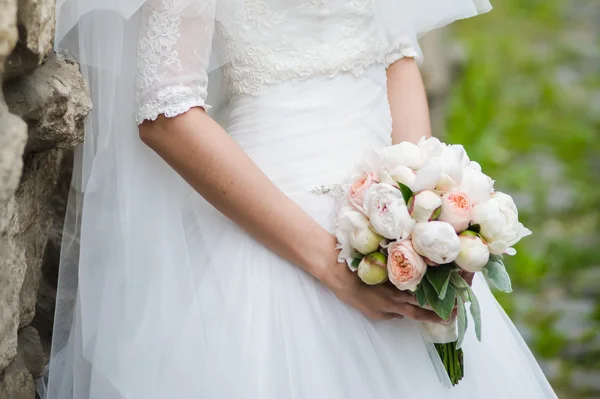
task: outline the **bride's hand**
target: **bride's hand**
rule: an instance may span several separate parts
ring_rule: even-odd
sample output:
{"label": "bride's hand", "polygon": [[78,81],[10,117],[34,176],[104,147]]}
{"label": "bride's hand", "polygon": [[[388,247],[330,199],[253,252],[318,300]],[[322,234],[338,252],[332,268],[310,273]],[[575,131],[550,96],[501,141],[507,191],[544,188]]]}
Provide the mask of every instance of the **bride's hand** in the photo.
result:
{"label": "bride's hand", "polygon": [[365,285],[344,263],[337,263],[330,267],[325,275],[321,280],[339,299],[358,310],[370,319],[381,320],[406,317],[420,321],[434,322],[448,324],[432,311],[421,308],[413,295],[399,290],[387,284],[372,286]]}

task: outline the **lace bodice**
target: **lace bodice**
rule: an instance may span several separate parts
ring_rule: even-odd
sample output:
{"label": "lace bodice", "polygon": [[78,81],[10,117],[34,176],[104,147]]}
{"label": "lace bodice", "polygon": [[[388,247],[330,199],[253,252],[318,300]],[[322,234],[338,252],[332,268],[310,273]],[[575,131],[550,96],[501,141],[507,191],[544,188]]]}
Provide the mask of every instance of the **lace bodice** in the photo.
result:
{"label": "lace bodice", "polygon": [[209,68],[222,63],[229,92],[258,95],[262,86],[292,80],[302,80],[317,75],[334,76],[342,71],[360,75],[374,63],[389,64],[404,56],[415,56],[419,54],[414,37],[407,33],[390,35],[375,24],[373,0],[243,0],[243,10],[227,14],[228,21],[218,16],[227,12],[225,0],[219,4],[214,1],[200,0],[149,0],[143,12],[138,49],[138,69],[137,74],[138,104],[137,121],[153,120],[160,114],[175,116],[195,106],[207,107],[206,102]]}

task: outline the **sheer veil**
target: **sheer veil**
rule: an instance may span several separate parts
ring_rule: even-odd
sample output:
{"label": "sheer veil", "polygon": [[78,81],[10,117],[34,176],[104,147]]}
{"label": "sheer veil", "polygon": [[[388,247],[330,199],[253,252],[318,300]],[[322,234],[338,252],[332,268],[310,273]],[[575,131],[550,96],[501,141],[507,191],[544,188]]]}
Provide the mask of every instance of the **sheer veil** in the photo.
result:
{"label": "sheer veil", "polygon": [[[186,398],[195,379],[196,368],[169,367],[173,359],[191,365],[207,361],[194,355],[203,352],[203,326],[188,321],[202,319],[193,283],[195,270],[190,261],[185,220],[192,211],[189,203],[196,193],[155,154],[140,142],[134,117],[135,99],[136,49],[140,17],[146,0],[57,0],[56,50],[76,58],[89,85],[94,108],[86,121],[84,142],[76,148],[74,171],[64,231],[51,360],[48,377],[38,382],[40,397],[49,399],[168,398]],[[415,40],[421,34],[457,19],[472,16],[490,9],[489,2],[482,0],[428,0],[422,1],[374,0],[376,16],[392,35],[409,30]],[[166,3],[192,5],[189,11],[222,26],[222,31],[232,31],[244,18],[244,0],[162,0]],[[213,105],[212,114],[219,122],[227,113],[227,100],[220,69],[230,61],[223,49],[222,36],[215,35],[209,71],[209,103]],[[157,347],[173,356],[169,359],[153,355]]]}
{"label": "sheer veil", "polygon": [[[192,356],[193,348],[177,348],[181,334],[192,335],[202,344],[202,331],[185,330],[185,320],[198,316],[185,240],[182,223],[184,204],[192,193],[187,184],[161,160],[140,142],[134,117],[135,97],[136,49],[140,18],[145,0],[58,0],[55,49],[77,59],[90,88],[94,108],[86,120],[84,142],[76,148],[74,171],[64,229],[54,330],[48,378],[37,383],[41,398],[132,398],[129,386],[137,386],[134,397],[154,398],[179,397],[178,387],[194,380],[193,370],[187,375],[171,375],[165,360],[151,356],[153,348],[167,346],[181,357]],[[184,5],[204,19],[219,20],[220,12],[228,15],[219,22],[227,25],[242,9],[215,9],[215,0],[168,0],[173,6]],[[216,85],[211,103],[218,105],[220,68],[228,59],[213,51],[210,69],[211,85]],[[120,357],[106,356],[108,347],[118,350]]]}

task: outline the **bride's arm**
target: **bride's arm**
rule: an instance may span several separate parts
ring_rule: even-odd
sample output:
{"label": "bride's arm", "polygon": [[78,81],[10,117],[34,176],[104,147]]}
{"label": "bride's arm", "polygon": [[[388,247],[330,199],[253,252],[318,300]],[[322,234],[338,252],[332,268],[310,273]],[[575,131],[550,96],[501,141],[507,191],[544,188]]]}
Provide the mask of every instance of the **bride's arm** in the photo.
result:
{"label": "bride's arm", "polygon": [[417,307],[414,299],[411,295],[386,286],[369,287],[365,285],[343,264],[337,262],[336,240],[274,185],[223,129],[206,114],[202,108],[196,107],[183,114],[173,118],[160,117],[155,121],[141,123],[139,130],[142,140],[156,152],[188,182],[195,190],[220,211],[273,251],[316,277],[342,300],[371,318],[384,319],[404,315],[415,319],[438,322],[442,321],[434,313]]}
{"label": "bride's arm", "polygon": [[414,58],[408,57],[404,57],[390,65],[387,70],[387,80],[388,96],[392,117],[392,143],[396,144],[403,141],[417,142],[424,135],[428,137],[431,136],[431,129],[428,105],[426,94],[421,75],[417,64]]}
{"label": "bride's arm", "polygon": [[202,108],[197,107],[175,118],[160,117],[154,122],[145,121],[139,128],[141,139],[155,151],[212,205],[271,249],[321,280],[325,278],[328,270],[336,261],[335,238],[324,229],[279,190],[242,150]]}

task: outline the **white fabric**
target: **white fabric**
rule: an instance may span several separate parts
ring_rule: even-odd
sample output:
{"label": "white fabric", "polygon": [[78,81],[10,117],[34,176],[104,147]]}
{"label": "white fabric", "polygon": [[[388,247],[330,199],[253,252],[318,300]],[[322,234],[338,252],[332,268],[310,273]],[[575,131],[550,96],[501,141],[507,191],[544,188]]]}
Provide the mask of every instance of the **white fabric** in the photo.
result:
{"label": "white fabric", "polygon": [[[349,26],[345,21],[359,6],[368,11],[362,18],[369,24],[378,24],[380,1],[294,0],[245,0],[243,9],[209,1],[154,0],[139,10],[143,2],[65,0],[58,17],[58,46],[77,55],[90,86],[95,109],[86,122],[85,142],[79,149],[65,228],[49,379],[39,383],[41,397],[51,399],[150,399],[185,398],[243,399],[440,398],[551,398],[555,396],[524,343],[480,278],[474,284],[483,312],[484,343],[478,344],[470,334],[465,342],[466,379],[450,391],[439,383],[418,325],[408,319],[374,323],[341,302],[313,278],[267,250],[206,203],[183,180],[139,140],[135,122],[163,113],[172,116],[209,102],[227,130],[279,188],[331,232],[333,228],[333,199],[309,193],[312,186],[337,182],[365,149],[390,144],[391,120],[385,82],[385,66],[395,58],[409,54],[398,50],[371,58],[363,51],[373,38],[355,30],[354,46],[342,46],[336,58],[318,50],[291,52],[284,39],[292,36],[315,40],[315,48],[328,39],[337,42]],[[471,1],[456,0],[456,8],[424,8],[430,18],[397,24],[400,19],[379,24],[390,43],[424,33],[423,26],[433,26],[478,12]],[[406,1],[389,0],[385,7],[406,16],[423,4],[444,5],[448,0]],[[261,33],[269,16],[290,9],[273,34]],[[218,33],[232,33],[236,51],[229,51],[217,37]],[[273,51],[272,56],[261,56],[266,45]]]}

